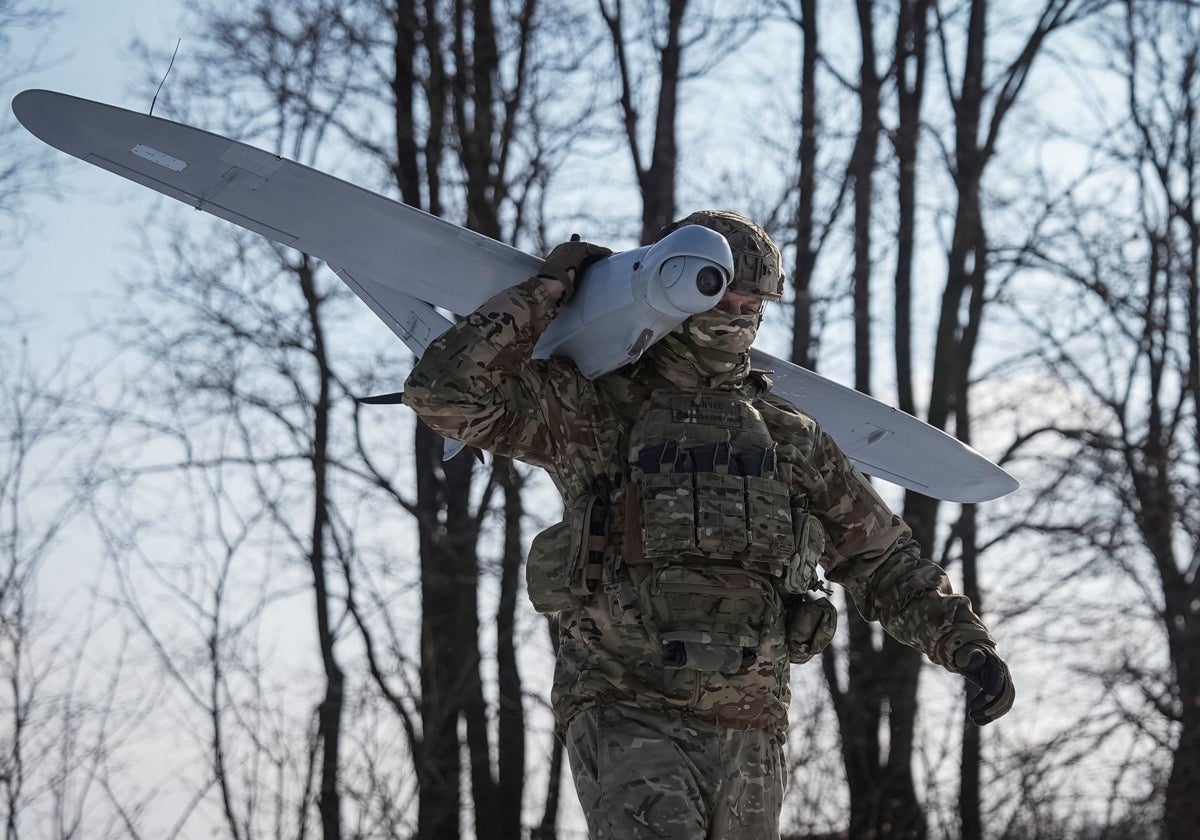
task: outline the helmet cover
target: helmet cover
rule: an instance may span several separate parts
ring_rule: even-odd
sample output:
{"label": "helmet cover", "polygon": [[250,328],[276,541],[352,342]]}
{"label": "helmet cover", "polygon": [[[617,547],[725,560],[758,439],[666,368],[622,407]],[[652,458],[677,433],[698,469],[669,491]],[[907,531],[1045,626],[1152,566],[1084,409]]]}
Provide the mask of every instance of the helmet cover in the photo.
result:
{"label": "helmet cover", "polygon": [[696,212],[663,228],[656,238],[656,242],[682,226],[693,224],[711,229],[723,235],[729,243],[734,259],[734,273],[728,290],[736,293],[754,295],[765,300],[776,301],[782,299],[783,285],[781,253],[764,229],[745,217],[726,211],[703,210]]}

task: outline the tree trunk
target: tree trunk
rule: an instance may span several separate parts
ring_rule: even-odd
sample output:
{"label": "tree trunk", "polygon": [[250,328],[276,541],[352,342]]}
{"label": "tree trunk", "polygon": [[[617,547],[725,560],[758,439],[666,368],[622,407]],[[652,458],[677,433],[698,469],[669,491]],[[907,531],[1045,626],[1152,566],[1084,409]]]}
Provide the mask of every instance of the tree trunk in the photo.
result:
{"label": "tree trunk", "polygon": [[[1179,701],[1179,739],[1173,753],[1171,772],[1167,782],[1165,800],[1165,821],[1169,840],[1179,840],[1195,833],[1200,823],[1200,702],[1200,616],[1195,606],[1200,600],[1200,576],[1193,574],[1189,582],[1188,576],[1171,576],[1182,596],[1167,602],[1179,610],[1170,618],[1174,628],[1169,628],[1170,650]],[[1200,73],[1200,47],[1193,43],[1185,56],[1179,88],[1184,98],[1183,111],[1188,141],[1183,146],[1186,197],[1177,203],[1186,238],[1186,265],[1184,281],[1186,288],[1186,335],[1187,357],[1185,381],[1194,416],[1200,416],[1200,222],[1197,218],[1197,192],[1200,187],[1200,166],[1198,162],[1197,137],[1200,132],[1200,109],[1197,104],[1196,84]],[[1169,457],[1170,447],[1163,447],[1162,454],[1164,475],[1171,468]],[[1192,444],[1200,450],[1200,423],[1192,431]],[[1173,554],[1170,569],[1177,569]]]}
{"label": "tree trunk", "polygon": [[[874,629],[851,610],[847,691],[835,697],[842,736],[843,752],[850,792],[850,835],[856,837],[899,838],[923,838],[926,832],[924,815],[916,796],[911,767],[915,725],[917,679],[920,663],[918,654],[885,635],[881,647],[876,646]],[[854,236],[855,388],[868,394],[871,389],[872,348],[871,289],[871,228],[880,123],[881,80],[875,69],[876,54],[872,0],[858,0],[861,52],[859,91],[861,123],[847,174],[853,180],[854,212]],[[887,702],[888,743],[886,751],[880,739],[885,698]]]}
{"label": "tree trunk", "polygon": [[[509,478],[509,462],[499,458],[492,464],[505,491],[505,544],[502,562],[501,601],[497,619],[497,657],[499,688],[498,735],[495,747],[495,768],[480,666],[477,565],[463,581],[460,601],[461,651],[467,684],[467,731],[477,836],[481,839],[519,836],[524,787],[524,721],[521,703],[521,685],[512,632],[521,558],[519,490]],[[490,0],[456,0],[451,48],[458,71],[454,76],[452,113],[466,182],[467,228],[501,240],[500,208],[506,197],[504,182],[507,146],[511,140],[515,115],[523,92],[519,84],[505,96],[499,86],[500,59]],[[446,465],[459,464],[454,472],[468,489],[471,476],[471,458],[458,457]],[[525,0],[521,22],[523,33],[531,25],[534,6]],[[506,119],[498,122],[497,114],[503,113]]]}
{"label": "tree trunk", "polygon": [[520,837],[525,767],[525,721],[521,680],[515,648],[516,615],[523,558],[522,543],[522,521],[523,517],[522,488],[510,461],[498,459],[499,482],[504,492],[504,517],[505,525],[500,594],[497,621],[498,711],[498,799],[497,832],[500,838]]}
{"label": "tree trunk", "polygon": [[682,52],[681,29],[688,0],[669,0],[666,39],[660,54],[661,76],[650,167],[638,176],[643,196],[642,243],[649,243],[654,239],[660,229],[675,219],[675,185],[677,165],[677,116]]}
{"label": "tree trunk", "polygon": [[[458,724],[463,705],[463,631],[458,625],[462,552],[451,544],[452,534],[463,534],[441,524],[451,495],[462,496],[465,491],[448,487],[451,473],[442,470],[442,438],[417,421],[414,440],[421,581],[420,712],[422,732],[415,757],[418,807],[417,832],[418,840],[451,840],[459,837],[462,806],[460,783],[462,768]],[[393,169],[403,200],[413,206],[422,207],[422,171],[414,97],[417,81],[418,41],[422,42],[430,64],[424,87],[431,116],[423,148],[425,157],[424,172],[430,213],[440,213],[440,168],[443,144],[443,122],[447,85],[442,58],[442,32],[435,0],[426,0],[423,21],[418,21],[414,0],[397,0],[393,12],[394,47],[393,114],[396,147]]]}
{"label": "tree trunk", "polygon": [[1168,840],[1188,840],[1195,837],[1200,821],[1200,798],[1195,794],[1200,783],[1200,686],[1196,686],[1195,675],[1200,668],[1200,654],[1200,635],[1193,630],[1190,641],[1191,647],[1180,657],[1189,660],[1185,666],[1191,673],[1191,681],[1186,685],[1180,680],[1179,691],[1182,700],[1178,739],[1172,754],[1172,765],[1165,792],[1165,827]]}
{"label": "tree trunk", "polygon": [[418,421],[415,434],[418,521],[421,564],[422,619],[420,682],[421,686],[422,754],[417,757],[418,796],[418,840],[457,840],[460,836],[460,784],[461,764],[458,733],[460,700],[454,678],[460,666],[455,633],[456,617],[455,556],[446,544],[445,527],[438,522],[446,488],[439,475],[442,439]]}
{"label": "tree trunk", "polygon": [[[547,789],[542,818],[538,826],[531,834],[531,840],[557,840],[557,824],[563,767],[564,745],[562,738],[556,733],[552,746],[551,763],[547,784]],[[552,615],[547,617],[546,627],[548,631],[551,647],[557,657],[560,636],[558,619]]]}
{"label": "tree trunk", "polygon": [[394,37],[393,54],[394,75],[391,81],[395,143],[395,159],[392,169],[403,203],[419,208],[423,206],[421,192],[421,174],[415,115],[415,96],[417,83],[416,62],[418,23],[414,0],[393,0],[392,19]]}
{"label": "tree trunk", "polygon": [[605,0],[598,0],[599,10],[609,31],[621,85],[620,107],[625,134],[642,200],[641,243],[652,242],[662,227],[675,219],[675,188],[677,164],[677,116],[681,67],[684,46],[681,33],[688,0],[668,0],[666,28],[659,52],[659,86],[650,161],[646,163],[642,153],[639,135],[639,114],[635,105],[635,78],[628,58],[623,3],[617,0],[611,9],[605,5]]}
{"label": "tree trunk", "polygon": [[325,349],[323,328],[320,318],[321,302],[316,291],[311,259],[305,257],[298,267],[297,274],[306,303],[313,345],[312,353],[317,366],[319,393],[313,408],[313,449],[311,459],[313,474],[313,501],[310,564],[313,577],[318,636],[327,687],[318,714],[322,747],[321,780],[318,806],[321,817],[323,840],[340,840],[340,793],[339,786],[341,718],[343,703],[344,678],[335,654],[335,635],[329,617],[329,594],[326,581],[326,542],[329,520],[328,458],[329,424],[331,410],[330,387],[332,375]]}
{"label": "tree trunk", "polygon": [[800,0],[800,24],[803,41],[801,61],[801,115],[799,149],[798,207],[795,223],[796,251],[796,267],[792,280],[795,296],[793,311],[793,332],[791,361],[811,369],[817,367],[813,330],[813,297],[811,287],[812,276],[816,261],[816,251],[814,226],[818,143],[816,96],[819,39],[815,0]]}
{"label": "tree trunk", "polygon": [[[965,696],[962,737],[959,800],[959,821],[962,840],[983,840],[983,827],[980,790],[982,735],[981,728],[970,721],[966,708],[977,688],[967,682],[964,686]],[[963,594],[970,599],[977,615],[983,616],[984,610],[978,576],[978,557],[976,505],[963,505],[957,529],[961,552]],[[965,375],[959,382],[956,415],[957,436],[964,444],[971,445],[971,410],[969,396],[969,383]]]}
{"label": "tree trunk", "polygon": [[426,85],[426,96],[430,119],[425,146],[425,170],[428,195],[428,212],[437,216],[442,216],[441,168],[445,150],[445,135],[450,83],[443,53],[444,28],[441,24],[438,9],[438,0],[425,0],[424,41],[429,64],[429,75]]}
{"label": "tree trunk", "polygon": [[898,107],[898,121],[894,141],[898,173],[897,204],[897,262],[894,286],[895,314],[894,346],[897,386],[898,408],[910,414],[916,414],[912,373],[912,335],[911,306],[913,259],[916,248],[916,191],[922,102],[924,91],[930,0],[901,0],[895,45]]}
{"label": "tree trunk", "polygon": [[859,23],[861,54],[858,94],[860,105],[860,126],[849,165],[849,175],[853,182],[854,206],[854,252],[853,287],[855,338],[855,388],[865,394],[871,394],[872,340],[872,322],[870,310],[871,234],[874,176],[877,163],[878,140],[880,129],[880,80],[875,69],[875,45],[873,21],[874,0],[856,0]]}
{"label": "tree trunk", "polygon": [[547,789],[547,795],[541,822],[531,833],[531,840],[557,840],[557,821],[563,769],[565,748],[562,740],[556,737],[551,746],[551,759]]}
{"label": "tree trunk", "polygon": [[[964,706],[959,802],[959,819],[962,840],[983,840],[983,828],[980,785],[982,730],[968,719]],[[983,607],[978,581],[976,533],[976,509],[974,505],[964,505],[958,529],[962,546],[962,562],[963,592],[972,602],[977,613],[982,615]],[[965,689],[968,704],[976,689],[968,683]]]}

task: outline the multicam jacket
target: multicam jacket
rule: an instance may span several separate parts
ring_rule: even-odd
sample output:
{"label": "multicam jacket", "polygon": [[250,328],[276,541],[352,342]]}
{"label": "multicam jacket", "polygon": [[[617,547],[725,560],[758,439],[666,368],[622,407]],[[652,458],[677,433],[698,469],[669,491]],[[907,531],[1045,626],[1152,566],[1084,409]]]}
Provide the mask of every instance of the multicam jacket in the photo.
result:
{"label": "multicam jacket", "polygon": [[[404,399],[430,427],[448,436],[547,469],[569,512],[600,487],[606,488],[615,524],[608,532],[602,584],[592,596],[557,605],[560,637],[552,701],[561,726],[582,709],[614,701],[633,702],[647,708],[687,710],[706,720],[735,728],[785,728],[789,700],[788,600],[770,616],[758,648],[741,668],[714,670],[664,667],[662,646],[646,628],[655,605],[646,603],[645,568],[621,562],[634,548],[621,526],[622,477],[628,475],[627,435],[653,384],[654,372],[638,364],[589,381],[568,360],[531,360],[536,340],[557,312],[557,304],[535,277],[492,298],[430,345],[406,382]],[[769,382],[754,374],[737,385],[761,413],[777,445],[777,456],[794,494],[823,526],[828,540],[820,562],[826,578],[845,587],[862,615],[949,670],[958,671],[954,653],[965,645],[995,646],[967,598],[953,593],[943,570],[922,558],[908,526],[892,513],[816,422],[769,392]]]}

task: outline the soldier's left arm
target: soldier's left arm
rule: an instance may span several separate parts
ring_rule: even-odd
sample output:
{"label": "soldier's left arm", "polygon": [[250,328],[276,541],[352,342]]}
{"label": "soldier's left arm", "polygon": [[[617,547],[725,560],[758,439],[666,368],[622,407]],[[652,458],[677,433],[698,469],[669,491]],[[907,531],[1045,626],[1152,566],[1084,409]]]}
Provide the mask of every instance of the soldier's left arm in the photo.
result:
{"label": "soldier's left arm", "polygon": [[891,636],[925,654],[932,662],[962,675],[983,688],[973,705],[972,718],[983,724],[1008,711],[1013,699],[1012,681],[996,650],[996,643],[966,597],[954,592],[945,571],[923,556],[908,525],[891,511],[870,484],[815,421],[786,404],[776,403],[772,418],[780,444],[780,460],[792,469],[791,482],[807,496],[811,513],[819,518],[828,536],[822,564],[826,578],[845,587],[861,615],[880,623]]}

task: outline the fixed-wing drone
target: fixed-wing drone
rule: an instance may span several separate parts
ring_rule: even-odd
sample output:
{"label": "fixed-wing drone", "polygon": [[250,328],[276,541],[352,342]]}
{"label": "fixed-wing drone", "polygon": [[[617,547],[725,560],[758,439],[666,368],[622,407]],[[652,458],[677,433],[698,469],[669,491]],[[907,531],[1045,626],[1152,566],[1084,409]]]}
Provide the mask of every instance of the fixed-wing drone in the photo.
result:
{"label": "fixed-wing drone", "polygon": [[[198,128],[59,93],[30,89],[14,98],[13,109],[19,121],[40,140],[78,158],[326,262],[372,311],[418,356],[452,323],[438,309],[467,314],[498,292],[534,274],[541,259],[421,211],[284,158]],[[686,225],[653,245],[611,255],[587,268],[575,294],[540,339],[534,356],[570,358],[584,375],[594,378],[637,359],[646,349],[690,315],[711,308],[721,298],[734,266],[725,238],[705,228]],[[899,410],[786,361],[753,350],[754,366],[771,371],[774,392],[817,420],[862,471],[932,497],[966,504],[994,499],[1013,491],[1019,485],[1010,475],[965,444]]]}

